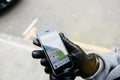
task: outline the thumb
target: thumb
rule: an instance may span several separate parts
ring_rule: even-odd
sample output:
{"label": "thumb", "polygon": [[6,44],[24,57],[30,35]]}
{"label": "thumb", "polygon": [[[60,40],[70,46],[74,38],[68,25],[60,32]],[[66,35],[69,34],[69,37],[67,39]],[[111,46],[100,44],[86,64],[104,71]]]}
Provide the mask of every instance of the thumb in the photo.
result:
{"label": "thumb", "polygon": [[79,46],[70,41],[69,39],[65,37],[63,33],[61,33],[59,34],[65,46],[69,52],[71,52],[77,49],[79,49]]}

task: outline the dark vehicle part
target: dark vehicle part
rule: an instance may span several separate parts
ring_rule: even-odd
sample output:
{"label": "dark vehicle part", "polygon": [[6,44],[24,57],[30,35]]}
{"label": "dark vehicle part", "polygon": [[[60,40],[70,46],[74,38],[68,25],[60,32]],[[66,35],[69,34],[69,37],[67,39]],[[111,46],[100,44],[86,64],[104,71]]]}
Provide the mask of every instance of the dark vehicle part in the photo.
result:
{"label": "dark vehicle part", "polygon": [[0,0],[0,10],[2,10],[8,7],[14,3],[14,2],[18,0]]}

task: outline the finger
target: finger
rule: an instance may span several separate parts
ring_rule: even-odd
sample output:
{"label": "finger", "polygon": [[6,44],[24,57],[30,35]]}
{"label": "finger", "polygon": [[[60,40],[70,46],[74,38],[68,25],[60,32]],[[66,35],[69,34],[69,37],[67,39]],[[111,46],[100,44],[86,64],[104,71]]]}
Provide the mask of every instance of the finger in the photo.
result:
{"label": "finger", "polygon": [[40,41],[36,38],[33,39],[33,44],[37,45],[37,46],[41,47]]}
{"label": "finger", "polygon": [[49,68],[50,65],[48,60],[46,59],[48,58],[43,58],[42,60],[41,58],[40,64],[44,66],[48,66]]}
{"label": "finger", "polygon": [[69,70],[71,69],[65,69],[64,72],[63,76],[65,80],[74,80],[75,78],[74,74]]}
{"label": "finger", "polygon": [[58,34],[60,35],[61,39],[62,39],[64,44],[65,44],[65,48],[66,47],[69,52],[70,50],[70,52],[74,50],[79,49],[79,46],[70,41],[69,39],[65,37],[63,33]]}
{"label": "finger", "polygon": [[32,53],[32,57],[36,59],[43,58],[45,58],[46,57],[44,51],[42,50],[34,50]]}
{"label": "finger", "polygon": [[45,67],[45,72],[48,74],[52,73],[52,71],[51,67]]}
{"label": "finger", "polygon": [[[50,74],[50,80],[59,80],[52,74]],[[63,80],[62,78],[61,80]]]}
{"label": "finger", "polygon": [[64,80],[74,80],[75,78],[76,77],[69,76],[68,77],[64,77]]}
{"label": "finger", "polygon": [[75,69],[73,72],[74,75],[76,76],[80,76],[80,70],[79,69]]}

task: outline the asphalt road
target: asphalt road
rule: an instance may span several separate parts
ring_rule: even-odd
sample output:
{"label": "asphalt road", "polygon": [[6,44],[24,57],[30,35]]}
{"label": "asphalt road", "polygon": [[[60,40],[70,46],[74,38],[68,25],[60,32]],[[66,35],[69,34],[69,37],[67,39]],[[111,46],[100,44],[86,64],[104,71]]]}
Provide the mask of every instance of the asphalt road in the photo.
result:
{"label": "asphalt road", "polygon": [[[110,48],[114,45],[120,45],[120,37],[119,39],[120,33],[120,26],[119,28],[120,22],[120,1],[118,0],[75,0],[77,1],[71,0],[20,0],[20,2],[8,11],[4,13],[4,14],[0,16],[0,33],[3,33],[10,34],[10,35],[22,37],[24,32],[25,32],[28,27],[32,25],[32,27],[40,28],[46,26],[53,25],[58,27],[58,29],[64,33],[70,38],[76,41],[84,42],[85,43]],[[36,20],[37,20],[33,26],[32,23]]]}

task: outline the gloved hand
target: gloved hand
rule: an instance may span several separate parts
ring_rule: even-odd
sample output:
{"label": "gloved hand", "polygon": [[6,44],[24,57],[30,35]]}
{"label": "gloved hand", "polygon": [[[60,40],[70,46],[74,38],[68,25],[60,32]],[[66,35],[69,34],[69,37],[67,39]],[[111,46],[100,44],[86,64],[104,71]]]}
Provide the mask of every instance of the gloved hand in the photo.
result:
{"label": "gloved hand", "polygon": [[[34,50],[32,53],[32,57],[36,59],[41,59],[41,65],[45,66],[45,72],[49,74],[50,74],[50,80],[74,80],[76,76],[80,76],[84,77],[85,75],[84,76],[84,71],[82,71],[81,67],[87,58],[87,56],[83,50],[77,45],[73,43],[65,37],[63,33],[61,33],[59,34],[69,54],[68,53],[69,58],[70,56],[73,62],[74,66],[69,72],[69,70],[65,70],[63,74],[64,75],[56,76],[54,75],[51,68],[49,63],[45,55],[43,50]],[[33,42],[34,44],[40,47],[41,47],[41,45],[38,39],[34,39]]]}

